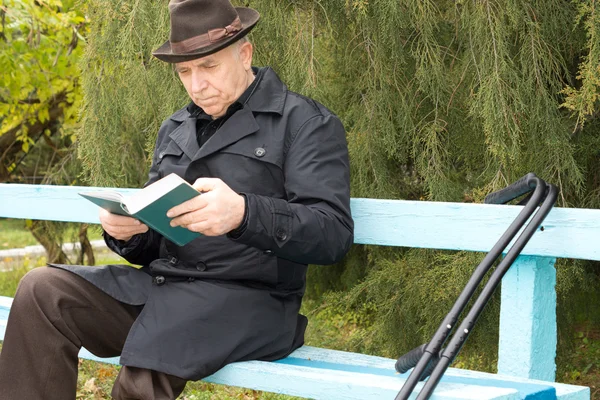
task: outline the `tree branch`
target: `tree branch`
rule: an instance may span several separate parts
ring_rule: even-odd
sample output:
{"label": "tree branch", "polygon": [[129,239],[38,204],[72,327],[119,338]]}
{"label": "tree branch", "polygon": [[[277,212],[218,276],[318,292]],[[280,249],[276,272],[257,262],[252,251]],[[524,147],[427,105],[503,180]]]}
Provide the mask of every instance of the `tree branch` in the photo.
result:
{"label": "tree branch", "polygon": [[[6,182],[9,178],[10,174],[7,167],[12,163],[17,155],[21,150],[21,146],[15,146],[17,135],[22,128],[21,124],[3,134],[0,137],[0,182]],[[59,105],[66,100],[66,93],[62,92],[54,97],[49,104],[49,119],[43,123],[38,120],[32,124],[27,124],[27,130],[30,136],[36,137],[54,124],[63,114],[63,108]]]}

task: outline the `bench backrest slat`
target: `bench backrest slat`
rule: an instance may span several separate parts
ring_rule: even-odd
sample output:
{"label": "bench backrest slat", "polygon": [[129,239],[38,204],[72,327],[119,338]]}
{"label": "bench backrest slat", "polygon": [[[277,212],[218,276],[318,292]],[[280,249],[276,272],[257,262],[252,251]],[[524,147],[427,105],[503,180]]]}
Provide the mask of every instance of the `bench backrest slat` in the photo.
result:
{"label": "bench backrest slat", "polygon": [[[479,251],[489,251],[521,210],[523,206],[516,206],[416,201],[361,199],[352,199],[352,214],[356,224],[355,235],[355,243],[438,249]],[[600,260],[600,215],[600,210],[567,208],[554,208],[546,218],[540,230],[534,235],[521,254],[563,258],[571,258],[593,260]]]}
{"label": "bench backrest slat", "polygon": [[[355,220],[355,243],[453,250],[488,251],[516,216],[522,207],[421,201],[384,200],[353,198],[352,203],[352,213]],[[36,185],[0,184],[0,217],[78,222],[98,223],[98,207],[76,194],[82,191],[115,190],[111,188],[79,187]],[[600,260],[600,227],[600,210],[584,209],[554,208],[543,223],[543,230],[535,235],[521,254],[594,260]],[[137,189],[118,189],[124,193],[131,193]]]}

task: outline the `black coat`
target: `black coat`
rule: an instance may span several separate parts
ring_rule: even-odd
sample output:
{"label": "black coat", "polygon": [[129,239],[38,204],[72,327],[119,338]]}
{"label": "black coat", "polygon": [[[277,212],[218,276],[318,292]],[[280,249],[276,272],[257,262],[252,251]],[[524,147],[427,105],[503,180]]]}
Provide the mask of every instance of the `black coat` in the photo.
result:
{"label": "black coat", "polygon": [[319,103],[289,91],[270,67],[258,71],[256,88],[242,108],[235,112],[200,149],[196,139],[196,120],[186,108],[179,110],[163,123],[159,132],[148,184],[174,171],[192,184],[198,177],[219,177],[235,191],[247,196],[248,225],[243,234],[235,239],[228,235],[213,237],[202,236],[181,248],[152,231],[135,237],[125,244],[107,236],[107,245],[130,262],[145,266],[139,270],[125,266],[84,267],[80,266],[60,266],[81,275],[115,298],[130,304],[144,304],[144,308],[131,330],[121,356],[121,364],[153,369],[188,379],[201,379],[230,362],[252,359],[272,360],[286,356],[302,344],[306,319],[298,313],[304,290],[307,264],[331,264],[341,259],[353,243],[353,225],[349,204],[349,165],[345,132],[338,118]]}

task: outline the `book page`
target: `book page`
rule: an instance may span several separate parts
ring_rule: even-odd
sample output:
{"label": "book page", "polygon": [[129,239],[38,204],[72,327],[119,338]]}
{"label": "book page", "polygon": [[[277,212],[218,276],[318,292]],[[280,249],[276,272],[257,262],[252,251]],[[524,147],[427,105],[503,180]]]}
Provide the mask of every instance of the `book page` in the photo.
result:
{"label": "book page", "polygon": [[104,191],[100,192],[80,192],[79,195],[110,212],[114,214],[129,216],[129,214],[123,209],[122,204],[123,197],[120,193],[108,191]]}
{"label": "book page", "polygon": [[79,194],[86,196],[84,197],[94,197],[99,199],[103,199],[111,201],[119,202],[119,203],[123,200],[123,196],[119,193],[118,192],[106,191],[102,191],[98,192],[83,192]]}
{"label": "book page", "polygon": [[122,202],[124,205],[127,212],[134,214],[151,204],[181,184],[189,186],[192,190],[196,190],[186,181],[176,174],[172,173],[167,176],[157,181],[132,195],[125,197]]}

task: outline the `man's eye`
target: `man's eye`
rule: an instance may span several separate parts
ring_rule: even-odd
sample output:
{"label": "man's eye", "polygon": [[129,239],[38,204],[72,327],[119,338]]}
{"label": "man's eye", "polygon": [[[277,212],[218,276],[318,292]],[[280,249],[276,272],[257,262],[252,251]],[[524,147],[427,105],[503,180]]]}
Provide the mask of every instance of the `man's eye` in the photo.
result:
{"label": "man's eye", "polygon": [[188,72],[190,70],[186,69],[182,69],[178,70],[178,73],[180,74],[184,74]]}

